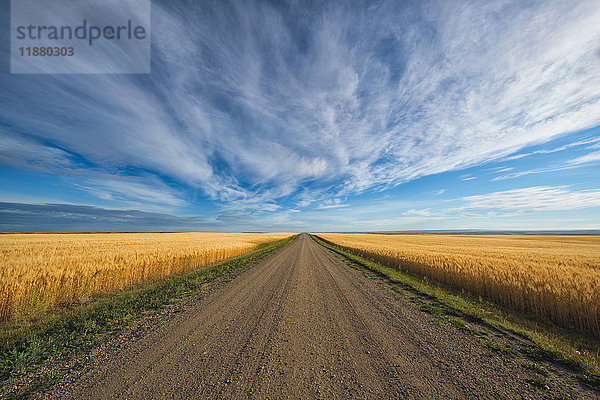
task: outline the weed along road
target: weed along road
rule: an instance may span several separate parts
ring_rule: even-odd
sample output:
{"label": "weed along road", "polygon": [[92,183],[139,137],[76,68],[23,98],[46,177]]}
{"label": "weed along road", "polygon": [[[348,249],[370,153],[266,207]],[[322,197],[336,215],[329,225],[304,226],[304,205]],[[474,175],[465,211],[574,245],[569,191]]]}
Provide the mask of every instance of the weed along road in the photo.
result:
{"label": "weed along road", "polygon": [[[144,399],[269,398],[344,399],[348,398],[449,399],[505,398],[510,399],[556,398],[557,394],[567,394],[584,390],[576,381],[557,369],[549,369],[556,390],[545,391],[526,381],[533,376],[523,365],[526,361],[497,354],[478,336],[417,307],[408,292],[390,290],[391,285],[380,277],[351,265],[345,258],[321,246],[304,233],[288,246],[251,267],[217,289],[205,293],[192,305],[155,325],[137,339],[108,350],[89,368],[67,384],[57,385],[48,397],[92,399]],[[494,340],[518,340],[484,327],[473,327]],[[578,394],[584,398],[597,398],[596,392]]]}

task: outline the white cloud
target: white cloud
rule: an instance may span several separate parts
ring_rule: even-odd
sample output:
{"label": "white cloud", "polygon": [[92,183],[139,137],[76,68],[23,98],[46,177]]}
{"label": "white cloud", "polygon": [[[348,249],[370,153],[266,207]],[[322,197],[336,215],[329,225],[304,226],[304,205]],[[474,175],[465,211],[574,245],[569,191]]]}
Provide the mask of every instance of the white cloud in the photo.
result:
{"label": "white cloud", "polygon": [[539,168],[511,173],[506,175],[501,175],[493,178],[491,181],[500,181],[510,179],[518,178],[524,176],[535,174],[539,174],[550,173],[576,168],[578,166],[572,165],[566,165],[562,164],[554,167],[543,168]]}
{"label": "white cloud", "polygon": [[539,150],[528,153],[520,154],[504,158],[503,161],[509,161],[523,158],[539,154],[548,154],[563,151],[571,148],[580,146],[589,145],[587,148],[592,148],[596,146],[600,145],[600,138],[592,138],[578,141],[554,148],[548,149]]}
{"label": "white cloud", "polygon": [[298,165],[297,164],[297,168],[301,176],[312,177],[318,177],[322,175],[325,171],[327,167],[327,162],[320,158],[316,158],[309,161],[302,159]]}
{"label": "white cloud", "polygon": [[78,186],[102,200],[107,201],[111,204],[130,208],[135,207],[146,210],[161,211],[168,211],[175,207],[184,206],[186,202],[182,194],[175,190],[165,185],[156,179],[148,178],[143,182],[138,179],[130,179],[108,176],[89,179],[84,183]]}
{"label": "white cloud", "polygon": [[34,140],[15,135],[9,135],[5,129],[0,129],[0,163],[37,168],[45,170],[56,170],[73,168],[70,154],[58,148],[46,145]]}
{"label": "white cloud", "polygon": [[515,169],[512,167],[499,167],[494,169],[493,173],[498,173],[507,172]]}
{"label": "white cloud", "polygon": [[596,151],[576,158],[569,161],[567,162],[570,164],[577,164],[575,165],[582,164],[596,162],[600,161],[600,151]]}
{"label": "white cloud", "polygon": [[466,204],[459,208],[460,211],[481,213],[482,211],[523,212],[532,212],[562,210],[571,210],[595,207],[600,207],[600,189],[595,189],[575,191],[570,190],[567,186],[537,186],[526,188],[495,192],[482,195],[467,196],[460,199]]}
{"label": "white cloud", "polygon": [[403,213],[403,215],[414,216],[420,216],[425,217],[434,215],[431,211],[430,209],[423,209],[419,210],[415,209],[409,209]]}
{"label": "white cloud", "polygon": [[[551,167],[531,169],[498,176],[490,180],[493,181],[499,181],[517,178],[528,175],[550,173],[572,169],[586,166],[586,164],[595,163],[600,161],[600,152],[592,152],[585,155],[563,162]],[[511,170],[512,168],[496,171],[497,172],[502,172],[506,170]]]}
{"label": "white cloud", "polygon": [[330,198],[323,200],[321,204],[313,209],[318,210],[323,210],[334,209],[345,208],[349,207],[349,204],[345,204],[341,198]]}
{"label": "white cloud", "polygon": [[315,206],[315,210],[337,209],[342,208],[346,208],[350,206],[347,204],[324,204],[316,207]]}

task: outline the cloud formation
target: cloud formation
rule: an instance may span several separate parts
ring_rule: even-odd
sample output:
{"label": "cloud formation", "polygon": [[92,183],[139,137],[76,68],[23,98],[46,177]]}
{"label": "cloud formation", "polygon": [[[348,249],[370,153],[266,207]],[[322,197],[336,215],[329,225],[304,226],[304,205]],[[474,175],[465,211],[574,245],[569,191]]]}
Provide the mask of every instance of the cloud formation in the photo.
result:
{"label": "cloud formation", "polygon": [[54,231],[69,232],[98,231],[181,231],[214,229],[217,224],[212,221],[194,217],[185,218],[162,213],[153,213],[134,210],[109,210],[96,207],[62,204],[32,204],[0,202],[0,232]]}
{"label": "cloud formation", "polygon": [[495,192],[482,195],[467,196],[462,199],[466,204],[459,210],[469,212],[485,210],[508,212],[534,212],[564,210],[571,210],[595,207],[600,207],[600,190],[596,189],[588,190],[571,190],[566,186],[551,187],[547,186],[537,186],[526,188]]}
{"label": "cloud formation", "polygon": [[286,213],[275,215],[259,220],[255,217],[230,214],[221,214],[211,218],[207,218],[195,216],[179,216],[161,212],[149,212],[130,209],[109,209],[98,207],[67,204],[35,204],[8,202],[0,202],[0,232],[100,232],[111,231],[115,232],[146,231],[152,232],[163,231],[277,231],[283,232],[289,229],[299,231],[303,228],[290,219]]}
{"label": "cloud formation", "polygon": [[[5,76],[0,83],[2,162],[9,165],[69,169],[87,168],[108,177],[85,190],[124,194],[118,176],[152,177],[143,184],[134,184],[128,194],[143,203],[163,202],[177,207],[184,201],[183,191],[198,192],[222,203],[225,210],[279,210],[283,201],[296,208],[316,203],[323,209],[342,206],[323,203],[324,199],[384,189],[424,176],[474,165],[508,156],[523,147],[600,124],[600,7],[597,1],[534,1],[453,2],[428,1],[411,4],[393,1],[353,2],[193,2],[181,1],[154,3],[152,13],[153,62],[151,75],[102,75]],[[162,195],[150,194],[147,185]]]}

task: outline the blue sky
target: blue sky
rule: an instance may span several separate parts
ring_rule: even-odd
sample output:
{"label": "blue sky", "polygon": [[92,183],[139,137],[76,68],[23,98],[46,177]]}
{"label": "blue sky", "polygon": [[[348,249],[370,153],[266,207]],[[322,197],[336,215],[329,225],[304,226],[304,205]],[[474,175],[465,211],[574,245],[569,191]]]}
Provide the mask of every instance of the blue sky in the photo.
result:
{"label": "blue sky", "polygon": [[[451,1],[345,1],[334,2],[196,1],[152,2],[152,74],[116,74],[10,75],[8,41],[3,42],[0,69],[0,231],[193,230],[357,231],[435,229],[600,229],[600,4],[596,1]],[[3,2],[1,32],[8,38],[9,9]]]}

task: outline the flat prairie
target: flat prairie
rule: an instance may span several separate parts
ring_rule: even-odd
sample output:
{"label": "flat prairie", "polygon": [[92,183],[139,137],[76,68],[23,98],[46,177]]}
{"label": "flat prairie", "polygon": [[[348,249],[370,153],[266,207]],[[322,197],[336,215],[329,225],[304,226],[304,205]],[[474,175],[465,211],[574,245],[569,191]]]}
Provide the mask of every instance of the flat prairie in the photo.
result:
{"label": "flat prairie", "polygon": [[576,329],[600,337],[600,236],[484,235],[446,235],[424,234],[416,235],[394,234],[354,234],[320,233],[320,237],[349,251],[399,269],[407,271],[480,296],[518,311],[546,318],[563,327]]}
{"label": "flat prairie", "polygon": [[83,300],[94,295],[115,292],[142,283],[179,273],[251,251],[260,244],[289,237],[289,233],[95,233],[91,234],[0,234],[0,322],[36,315],[49,309]]}

